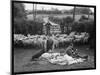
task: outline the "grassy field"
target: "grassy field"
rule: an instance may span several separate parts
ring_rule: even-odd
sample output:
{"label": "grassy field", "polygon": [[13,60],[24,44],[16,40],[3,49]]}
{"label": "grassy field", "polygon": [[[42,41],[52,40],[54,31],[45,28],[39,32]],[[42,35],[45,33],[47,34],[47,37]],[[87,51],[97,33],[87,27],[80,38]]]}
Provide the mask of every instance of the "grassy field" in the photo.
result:
{"label": "grassy field", "polygon": [[[44,14],[37,14],[36,16],[37,18],[41,18],[42,20],[42,18],[47,16],[51,16],[59,18],[63,18],[69,16],[73,17],[73,15],[69,14],[50,14],[52,15]],[[29,14],[31,15],[27,15],[28,20],[33,20],[33,14]],[[78,21],[82,15],[76,15],[75,18],[76,21]],[[91,17],[89,18],[94,19],[94,16],[92,15],[89,16]],[[87,15],[86,14],[86,16],[87,16]]]}
{"label": "grassy field", "polygon": [[[80,63],[69,65],[62,66],[58,65],[56,65],[42,61],[38,61],[37,63],[37,61],[31,62],[30,60],[34,54],[40,51],[40,49],[20,49],[22,48],[18,49],[19,48],[16,49],[15,47],[14,52],[14,72],[24,72],[33,71],[31,72],[39,71],[43,71],[56,70],[60,70],[67,69],[65,70],[69,69],[73,69],[88,68],[94,68],[94,54],[93,50],[89,50],[87,46],[81,46],[79,47],[80,46],[76,47],[79,51],[80,54],[82,55],[87,54],[89,57],[88,61],[87,61]],[[62,49],[56,49],[55,51],[59,52],[60,50],[64,50]]]}

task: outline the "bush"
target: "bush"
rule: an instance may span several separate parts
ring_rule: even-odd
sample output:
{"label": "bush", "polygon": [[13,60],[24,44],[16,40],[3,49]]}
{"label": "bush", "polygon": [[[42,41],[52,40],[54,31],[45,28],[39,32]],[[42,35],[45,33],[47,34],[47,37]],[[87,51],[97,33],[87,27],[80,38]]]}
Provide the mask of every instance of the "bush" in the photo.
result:
{"label": "bush", "polygon": [[68,16],[64,18],[63,19],[64,24],[68,24],[73,22],[73,18],[69,16]]}
{"label": "bush", "polygon": [[88,18],[84,15],[83,14],[79,20],[80,21],[88,20]]}
{"label": "bush", "polygon": [[88,42],[91,48],[94,48],[95,46],[96,37],[95,39],[96,35],[96,31],[95,27],[96,27],[94,23],[95,22],[91,20],[87,20],[87,21],[78,22],[74,22],[72,26],[72,31],[82,32],[86,32],[89,33],[89,37],[90,35]]}
{"label": "bush", "polygon": [[24,20],[20,21],[14,21],[14,33],[17,34],[25,34],[23,35],[32,34],[42,34],[42,31],[43,23],[36,22]]}
{"label": "bush", "polygon": [[94,31],[95,24],[94,26],[94,21],[90,20],[86,20],[88,21],[75,22],[72,24],[72,31],[83,32],[91,33],[96,31]]}

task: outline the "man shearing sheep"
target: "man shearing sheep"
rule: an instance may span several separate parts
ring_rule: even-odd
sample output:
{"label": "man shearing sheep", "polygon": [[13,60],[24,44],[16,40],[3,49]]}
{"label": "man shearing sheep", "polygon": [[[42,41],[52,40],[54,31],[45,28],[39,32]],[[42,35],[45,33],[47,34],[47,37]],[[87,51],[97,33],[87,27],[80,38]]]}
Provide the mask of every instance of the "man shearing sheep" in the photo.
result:
{"label": "man shearing sheep", "polygon": [[78,50],[74,48],[73,49],[73,45],[72,42],[69,46],[69,48],[68,46],[65,52],[70,56],[74,58],[82,58],[88,60],[88,55],[83,56],[79,55]]}

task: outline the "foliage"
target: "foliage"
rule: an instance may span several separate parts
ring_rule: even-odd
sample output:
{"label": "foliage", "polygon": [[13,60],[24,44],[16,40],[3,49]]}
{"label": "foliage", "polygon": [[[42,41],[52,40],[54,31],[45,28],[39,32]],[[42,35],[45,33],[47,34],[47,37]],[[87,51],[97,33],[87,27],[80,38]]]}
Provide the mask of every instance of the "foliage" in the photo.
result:
{"label": "foliage", "polygon": [[88,14],[92,11],[88,8],[85,8],[85,7],[81,9],[80,12],[80,13],[84,14]]}
{"label": "foliage", "polygon": [[[49,10],[38,10],[36,11],[38,15],[39,14],[73,14],[74,10],[73,8],[69,10],[65,9],[66,10],[60,10],[56,8],[57,9],[53,8]],[[76,7],[75,12],[75,14],[88,14],[91,13],[89,14],[93,13],[89,8],[85,7]],[[31,11],[28,11],[27,15],[28,14],[33,14],[35,12]]]}
{"label": "foliage", "polygon": [[80,21],[89,20],[87,19],[89,18],[84,15],[83,14],[79,20]]}
{"label": "foliage", "polygon": [[87,21],[83,21],[79,22],[81,21],[77,22],[74,22],[72,25],[72,31],[83,32],[91,33],[94,32],[94,28],[93,30],[94,26],[94,21],[90,20],[85,20]]}
{"label": "foliage", "polygon": [[[62,21],[61,26],[62,24],[61,29],[62,27],[62,33],[64,33],[64,32],[68,34],[70,33],[69,27],[70,27],[73,21],[73,18],[69,16],[68,16],[62,19]],[[65,28],[67,28],[67,32],[66,29]]]}
{"label": "foliage", "polygon": [[41,23],[30,21],[23,21],[19,22],[14,22],[14,33],[17,34],[25,34],[23,35],[32,34],[42,34],[42,28],[43,24]]}
{"label": "foliage", "polygon": [[[88,13],[92,12],[89,8],[85,7],[76,7],[75,10],[75,14],[90,14]],[[74,7],[73,9],[65,11],[66,14],[68,12],[72,14],[74,11]]]}
{"label": "foliage", "polygon": [[15,3],[14,2],[13,7],[14,18],[23,19],[27,18],[26,17],[25,8],[24,10],[24,5],[21,3]]}
{"label": "foliage", "polygon": [[[61,11],[60,11],[57,9],[53,10],[36,10],[36,13],[39,14],[62,14]],[[30,11],[26,14],[33,14],[35,12],[32,11]]]}
{"label": "foliage", "polygon": [[72,26],[72,31],[83,32],[84,32],[85,28],[85,26],[83,22],[74,22]]}
{"label": "foliage", "polygon": [[73,23],[72,27],[72,31],[81,32],[85,32],[89,33],[89,37],[90,35],[88,42],[90,46],[90,48],[95,48],[95,44],[96,40],[95,41],[96,37],[96,27],[93,20],[86,20],[88,21],[75,22]]}
{"label": "foliage", "polygon": [[69,16],[68,16],[64,18],[63,17],[63,22],[64,24],[68,24],[73,22],[73,18]]}
{"label": "foliage", "polygon": [[14,3],[13,6],[13,10],[14,16],[13,14],[14,20],[14,33],[17,34],[25,34],[23,35],[32,34],[38,34],[36,33],[41,34],[42,32],[42,23],[30,21],[29,22],[26,18],[26,12],[23,4],[21,3]]}

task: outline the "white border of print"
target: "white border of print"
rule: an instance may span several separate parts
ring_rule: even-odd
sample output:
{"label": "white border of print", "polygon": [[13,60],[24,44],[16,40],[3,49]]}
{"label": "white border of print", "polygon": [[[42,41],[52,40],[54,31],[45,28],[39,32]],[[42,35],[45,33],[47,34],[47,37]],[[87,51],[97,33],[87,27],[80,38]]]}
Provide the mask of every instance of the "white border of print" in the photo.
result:
{"label": "white border of print", "polygon": [[[10,75],[10,46],[11,48],[10,43],[10,38],[11,40],[10,35],[10,29],[11,31],[10,26],[10,0],[1,0],[0,5],[0,10],[1,8],[0,15],[0,27],[1,25],[0,30],[0,52],[1,50],[0,55],[0,75]],[[96,50],[97,54],[97,69],[95,70],[89,70],[75,71],[59,72],[55,72],[45,73],[41,73],[41,75],[67,75],[65,74],[69,75],[73,75],[75,74],[79,75],[81,74],[82,75],[86,75],[84,74],[89,75],[87,74],[92,75],[98,75],[100,71],[100,58],[99,60],[100,56],[100,52],[99,48],[100,50],[99,46],[100,42],[99,43],[100,39],[100,28],[99,30],[100,26],[100,21],[99,23],[100,17],[99,18],[100,14],[100,6],[99,2],[100,4],[99,0],[35,0],[34,1],[43,2],[47,2],[58,3],[77,4],[92,5],[96,5],[97,7],[97,15],[96,13],[97,17],[96,19],[97,21],[97,25],[96,23],[97,27],[96,25],[97,29],[96,27],[97,31],[97,52]],[[25,1],[33,1],[33,0],[22,0]],[[32,74],[24,74],[27,75],[34,75]]]}

